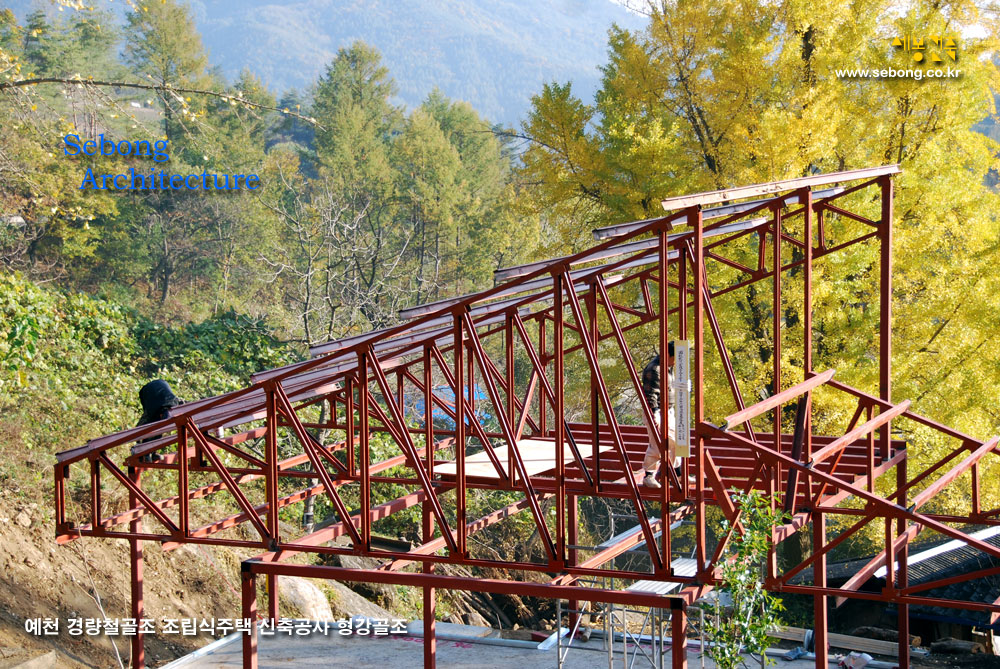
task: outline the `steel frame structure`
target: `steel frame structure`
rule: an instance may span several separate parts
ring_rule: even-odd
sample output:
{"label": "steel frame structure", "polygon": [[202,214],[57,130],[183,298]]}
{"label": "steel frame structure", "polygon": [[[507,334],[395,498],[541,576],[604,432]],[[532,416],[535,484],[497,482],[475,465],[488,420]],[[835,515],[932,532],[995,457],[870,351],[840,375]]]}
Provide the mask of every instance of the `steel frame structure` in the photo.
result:
{"label": "steel frame structure", "polygon": [[[1000,616],[1000,605],[943,600],[922,594],[937,586],[998,571],[994,569],[913,586],[907,583],[907,546],[925,527],[1000,558],[1000,550],[952,527],[960,523],[997,524],[1000,511],[980,508],[980,461],[997,450],[997,438],[985,442],[918,415],[892,397],[891,366],[893,178],[899,167],[884,166],[666,199],[663,217],[595,230],[596,246],[573,255],[497,271],[494,288],[402,311],[400,325],[315,346],[309,360],[256,374],[244,390],[181,405],[162,421],[106,436],[59,454],[54,475],[57,542],[65,543],[88,535],[129,541],[133,617],[143,617],[143,544],[158,541],[166,551],[190,542],[264,551],[241,565],[243,617],[257,619],[257,578],[268,580],[268,617],[277,618],[280,575],[417,586],[424,590],[425,667],[435,665],[434,616],[437,587],[560,599],[672,609],[673,667],[686,667],[685,609],[714,587],[727,544],[741,528],[732,490],[762,489],[790,515],[775,531],[765,587],[815,598],[816,667],[827,667],[827,599],[864,599],[895,603],[899,610],[899,666],[908,667],[908,605],[919,604],[983,609]],[[813,370],[813,262],[861,243],[878,244],[879,388],[872,394],[833,380],[834,370]],[[641,462],[648,440],[646,426],[619,422],[623,411],[604,375],[610,361],[627,371],[626,389],[643,396],[627,337],[645,325],[662,351],[672,338],[693,339],[691,454],[678,478],[666,461],[667,411],[654,429],[660,435],[661,469],[670,475],[661,491],[640,487]],[[759,282],[771,283],[773,386],[769,398],[747,405],[713,305],[715,298]],[[640,530],[586,557],[578,542],[580,496],[618,498],[631,502]],[[542,561],[483,558],[470,549],[468,537],[516,514],[529,514],[545,553]],[[826,584],[826,561],[830,551],[873,522],[884,528],[885,549],[840,589]],[[913,477],[908,476],[906,443],[892,438],[891,425],[907,419],[959,443],[952,453]],[[422,509],[422,543],[408,551],[379,549],[372,543],[377,521],[416,505]],[[802,280],[802,368],[781,365],[787,277],[793,270]],[[812,395],[821,388],[849,395],[857,408],[843,435],[813,434]],[[706,421],[706,328],[718,353],[734,409],[719,425]],[[278,514],[314,495],[330,501],[335,523],[293,538]],[[697,572],[693,577],[673,574],[670,523],[683,517],[695,523]],[[921,512],[935,494],[967,472],[972,478],[971,509],[965,516]],[[585,587],[577,580],[606,576],[677,582],[672,595]],[[302,552],[361,555],[383,560],[377,570],[294,564],[287,559]],[[813,551],[800,564],[778,571],[777,547],[805,527],[811,527]],[[470,491],[520,493],[520,499],[475,519],[467,515]],[[567,360],[589,375],[590,401],[566,407]],[[457,577],[434,571],[439,563],[509,570],[503,579]],[[614,569],[614,558],[643,542],[649,555],[649,572]],[[102,481],[128,490],[128,509],[105,512]],[[239,512],[205,517],[206,500],[227,494]],[[885,563],[889,568],[883,592],[861,592],[861,585]],[[380,433],[399,449],[391,458],[372,455],[372,436]],[[717,507],[733,529],[713,539],[709,507]],[[406,396],[422,395],[424,420],[408,423]],[[391,482],[409,492],[375,504],[374,491]],[[244,667],[257,666],[255,633],[244,637]],[[740,241],[757,254],[755,264],[725,254]],[[847,208],[848,202],[880,202],[877,219]],[[540,464],[523,456],[529,440],[552,453]],[[831,539],[826,526],[831,515],[854,522]],[[331,430],[345,436],[334,444],[322,444],[311,430]],[[485,389],[492,420],[483,420],[474,388]],[[133,666],[144,666],[142,634],[133,639]],[[875,479],[894,475],[894,493],[877,493]],[[148,495],[149,482],[176,492],[155,501]],[[794,407],[794,428],[783,431],[782,407]],[[436,407],[453,421],[446,430],[430,419]],[[85,474],[70,496],[66,487],[74,469]],[[792,577],[812,568],[813,584],[792,583]],[[654,425],[649,406],[637,401],[645,425]],[[226,531],[249,525],[252,539]],[[518,359],[529,371],[527,380],[514,373]],[[554,516],[543,511],[542,500],[555,504]],[[350,546],[329,545],[347,536]]]}

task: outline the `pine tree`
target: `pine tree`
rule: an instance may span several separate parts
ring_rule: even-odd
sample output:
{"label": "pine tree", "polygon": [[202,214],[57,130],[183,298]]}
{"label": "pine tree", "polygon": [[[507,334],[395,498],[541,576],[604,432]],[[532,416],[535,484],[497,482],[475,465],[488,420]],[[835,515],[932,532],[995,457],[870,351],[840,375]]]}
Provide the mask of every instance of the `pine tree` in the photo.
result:
{"label": "pine tree", "polygon": [[[188,7],[173,0],[140,0],[126,18],[124,60],[136,74],[158,85],[201,88],[210,83],[207,71],[208,58]],[[191,100],[178,95],[163,95],[164,113],[164,134],[168,140],[178,140],[182,135],[184,120],[192,111],[190,107]]]}

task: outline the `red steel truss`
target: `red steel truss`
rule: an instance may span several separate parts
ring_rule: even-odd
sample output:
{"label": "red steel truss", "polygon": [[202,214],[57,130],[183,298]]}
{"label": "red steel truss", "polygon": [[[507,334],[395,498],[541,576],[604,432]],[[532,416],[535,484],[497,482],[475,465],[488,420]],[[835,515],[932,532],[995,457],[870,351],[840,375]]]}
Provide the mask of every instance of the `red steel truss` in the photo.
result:
{"label": "red steel truss", "polygon": [[[673,666],[686,667],[685,608],[712,589],[741,513],[731,491],[759,489],[789,513],[787,523],[775,529],[765,587],[815,598],[816,667],[827,667],[827,600],[856,598],[895,603],[899,611],[899,666],[908,667],[908,605],[923,604],[1000,612],[1000,605],[929,598],[925,592],[957,578],[911,586],[907,580],[907,546],[924,528],[961,541],[997,558],[1000,550],[954,528],[963,523],[997,524],[999,511],[980,508],[980,461],[997,450],[997,438],[984,442],[915,413],[891,395],[891,332],[893,179],[899,167],[884,166],[666,199],[665,216],[594,231],[599,244],[577,254],[497,271],[493,289],[405,310],[396,326],[315,346],[309,360],[256,374],[246,389],[181,405],[165,420],[100,438],[59,454],[55,470],[56,528],[60,544],[86,536],[122,538],[130,544],[133,617],[143,617],[143,543],[159,542],[166,551],[188,542],[263,550],[242,565],[243,617],[256,618],[256,580],[267,578],[269,618],[277,618],[278,578],[285,575],[418,586],[425,593],[425,666],[433,668],[435,589],[456,589],[672,609]],[[813,262],[865,242],[878,248],[878,392],[864,392],[834,379],[834,371],[813,369]],[[678,478],[665,455],[666,411],[659,426],[661,467],[669,476],[661,491],[641,487],[641,464],[654,416],[644,401],[629,341],[646,332],[650,351],[674,339],[693,340],[691,452]],[[754,285],[771,293],[773,387],[767,399],[747,405],[713,305],[717,297]],[[628,500],[638,520],[638,530],[590,553],[578,544],[581,496]],[[468,537],[517,514],[532,518],[545,558],[516,561],[481,556]],[[885,534],[884,550],[841,588],[826,585],[826,561],[830,551],[874,522]],[[891,438],[893,424],[913,422],[957,444],[953,452],[915,476],[908,475],[906,442]],[[418,505],[422,514],[422,544],[407,550],[373,546],[373,529],[380,519]],[[813,434],[813,396],[847,395],[857,408],[842,435]],[[279,515],[312,496],[330,502],[334,522],[297,537]],[[927,514],[921,508],[945,487],[968,472],[973,494],[966,515]],[[674,574],[670,523],[681,518],[695,524],[695,576]],[[782,363],[783,303],[801,299],[801,367]],[[290,563],[289,558],[302,552],[361,555],[382,560],[377,570]],[[585,587],[579,580],[607,576],[678,583],[673,594]],[[797,566],[778,570],[778,545],[811,526],[813,552]],[[504,569],[504,579],[461,578],[434,571],[439,563]],[[649,556],[650,571],[615,570],[613,558],[642,543]],[[128,490],[129,508],[112,514],[102,502],[102,480]],[[706,421],[706,392],[731,398],[732,413],[716,423]],[[470,519],[469,495],[506,495],[493,512]],[[706,380],[706,324],[726,386]],[[862,593],[860,586],[887,563],[886,588]],[[244,637],[244,666],[256,667],[256,633]],[[222,517],[207,503],[226,496],[240,511]],[[565,388],[574,380],[591,391],[568,407]],[[143,636],[133,640],[133,666],[143,667]],[[645,425],[622,424],[620,417],[638,410]],[[829,517],[851,522],[831,538]],[[609,369],[624,370],[625,382],[608,383]],[[343,437],[334,443],[320,443],[318,430]],[[720,515],[730,521],[728,534],[711,525]],[[386,483],[406,494],[383,500]],[[84,479],[66,496],[71,471]],[[791,581],[808,568],[812,584]],[[432,414],[448,416],[448,429],[432,421]],[[154,501],[149,489],[176,491]],[[997,569],[960,576],[972,580]],[[783,406],[796,418],[782,421]]]}

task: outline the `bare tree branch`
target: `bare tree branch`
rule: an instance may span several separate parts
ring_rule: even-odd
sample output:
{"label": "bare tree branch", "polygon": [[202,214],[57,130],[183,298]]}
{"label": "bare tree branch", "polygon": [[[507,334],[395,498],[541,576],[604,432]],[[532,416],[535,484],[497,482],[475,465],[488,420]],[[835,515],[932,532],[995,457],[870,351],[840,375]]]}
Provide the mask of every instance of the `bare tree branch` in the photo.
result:
{"label": "bare tree branch", "polygon": [[90,79],[50,77],[40,77],[42,78],[25,79],[0,83],[0,91],[11,89],[19,89],[47,83],[70,84],[100,87],[127,88],[153,91],[172,94],[189,94],[204,95],[224,100],[233,104],[238,104],[252,108],[278,112],[288,116],[294,117],[313,125],[320,129],[324,128],[316,119],[285,108],[276,107],[250,101],[240,96],[211,90],[176,87],[170,85],[146,84],[131,82],[113,82]]}

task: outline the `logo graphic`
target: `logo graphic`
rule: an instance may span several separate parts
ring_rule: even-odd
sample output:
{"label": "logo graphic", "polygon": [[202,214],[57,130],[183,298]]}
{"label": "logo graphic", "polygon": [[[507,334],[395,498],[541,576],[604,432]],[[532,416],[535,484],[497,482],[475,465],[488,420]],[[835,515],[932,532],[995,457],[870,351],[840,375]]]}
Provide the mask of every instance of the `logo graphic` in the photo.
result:
{"label": "logo graphic", "polygon": [[[905,53],[912,53],[913,60],[918,63],[925,62],[933,64],[946,62],[942,54],[953,62],[957,62],[958,54],[958,39],[951,37],[932,36],[928,38],[920,37],[907,36],[893,38],[891,45]],[[929,40],[930,45],[926,44]]]}

